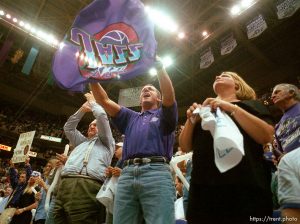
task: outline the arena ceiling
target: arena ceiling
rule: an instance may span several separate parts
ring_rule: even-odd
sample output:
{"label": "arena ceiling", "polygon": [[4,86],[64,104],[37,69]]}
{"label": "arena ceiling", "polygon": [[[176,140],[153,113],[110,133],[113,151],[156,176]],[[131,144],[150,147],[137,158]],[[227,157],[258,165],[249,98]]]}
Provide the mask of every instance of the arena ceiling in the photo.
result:
{"label": "arena ceiling", "polygon": [[[175,36],[156,29],[156,34],[159,55],[168,54],[173,56],[175,63],[168,71],[175,87],[176,95],[181,114],[184,114],[185,109],[194,101],[201,102],[208,96],[213,96],[212,85],[214,78],[223,71],[237,71],[256,90],[259,95],[270,91],[271,87],[280,82],[289,82],[299,85],[300,53],[300,9],[292,16],[279,20],[276,13],[275,0],[259,0],[255,5],[239,16],[234,18],[229,15],[230,9],[239,0],[145,0],[144,3],[168,11],[179,24],[181,29],[185,31],[187,37],[181,41]],[[52,113],[70,114],[74,107],[80,105],[83,101],[83,97],[76,93],[70,93],[47,84],[54,49],[41,44],[41,50],[32,72],[29,76],[25,76],[20,73],[21,65],[11,65],[8,61],[0,69],[1,74],[0,85],[2,92],[2,99],[9,99],[20,104],[20,111],[25,110],[28,106],[35,105]],[[85,6],[91,2],[90,0],[0,0],[0,7],[40,27],[44,27],[62,39],[72,23],[77,13]],[[19,48],[28,49],[29,45],[37,41],[0,20],[0,30],[2,34],[1,43],[8,38],[15,37],[15,50]],[[105,88],[113,99],[117,100],[119,89],[140,86],[150,82],[157,84],[154,77],[144,75],[130,81],[105,84]],[[246,23],[259,14],[263,15],[268,27],[262,34],[255,38],[248,39],[246,29]],[[229,33],[236,38],[237,46],[230,54],[220,56],[220,40]],[[200,69],[200,58],[203,51],[209,47],[213,50],[214,61],[207,69]],[[207,38],[203,38],[202,33],[205,29],[211,35]]]}

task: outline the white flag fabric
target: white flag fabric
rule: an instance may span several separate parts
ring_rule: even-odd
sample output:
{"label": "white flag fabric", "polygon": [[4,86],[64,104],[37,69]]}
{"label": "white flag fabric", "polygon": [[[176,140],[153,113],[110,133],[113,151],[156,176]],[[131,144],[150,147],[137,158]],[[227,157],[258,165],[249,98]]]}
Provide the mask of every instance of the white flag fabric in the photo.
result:
{"label": "white flag fabric", "polygon": [[267,26],[266,22],[261,14],[260,14],[249,22],[247,26],[247,33],[248,39],[251,39],[256,37],[263,33],[267,28]]}

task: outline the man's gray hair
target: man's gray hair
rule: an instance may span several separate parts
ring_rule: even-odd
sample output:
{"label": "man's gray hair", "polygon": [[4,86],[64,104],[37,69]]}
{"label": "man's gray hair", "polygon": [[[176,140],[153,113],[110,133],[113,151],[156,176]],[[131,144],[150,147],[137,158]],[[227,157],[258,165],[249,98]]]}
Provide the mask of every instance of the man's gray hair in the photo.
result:
{"label": "man's gray hair", "polygon": [[284,83],[280,84],[279,84],[274,87],[274,89],[279,86],[283,87],[284,88],[291,93],[293,93],[293,97],[295,100],[300,102],[300,92],[298,87],[292,84]]}

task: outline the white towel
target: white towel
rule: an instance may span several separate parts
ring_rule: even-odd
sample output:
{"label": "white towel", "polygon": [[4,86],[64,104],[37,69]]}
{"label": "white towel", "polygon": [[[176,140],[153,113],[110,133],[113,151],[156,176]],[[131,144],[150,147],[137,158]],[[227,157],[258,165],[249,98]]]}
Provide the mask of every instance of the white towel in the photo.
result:
{"label": "white towel", "polygon": [[221,173],[225,172],[234,167],[241,161],[244,154],[244,150],[243,137],[239,130],[235,124],[229,116],[218,108],[215,113],[211,113],[210,107],[201,107],[203,108],[198,108],[193,112],[197,114],[202,118],[201,123],[202,129],[210,131],[214,139],[214,147],[215,163],[217,167]]}
{"label": "white towel", "polygon": [[216,124],[214,133],[213,138],[214,136],[214,145],[215,163],[220,172],[225,172],[239,164],[244,154],[244,144],[243,137],[239,130],[235,124],[229,116],[224,112],[217,108],[216,113]]}

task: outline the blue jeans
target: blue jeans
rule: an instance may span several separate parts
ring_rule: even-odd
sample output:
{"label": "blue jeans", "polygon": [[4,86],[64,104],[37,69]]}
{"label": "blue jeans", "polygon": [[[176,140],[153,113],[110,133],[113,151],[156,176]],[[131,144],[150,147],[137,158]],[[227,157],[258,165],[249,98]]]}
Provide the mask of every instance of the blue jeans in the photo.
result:
{"label": "blue jeans", "polygon": [[140,224],[144,220],[146,224],[174,224],[175,220],[174,203],[176,198],[175,193],[175,188],[171,173],[169,164],[153,163],[142,165],[130,165],[123,168],[122,173],[119,179],[115,198],[113,220],[113,224]]}
{"label": "blue jeans", "polygon": [[[188,205],[188,202],[189,192],[186,187],[183,186],[183,204],[185,216],[186,216],[187,209]],[[188,160],[186,166],[186,174],[185,176],[188,183],[190,183],[191,178],[192,166],[192,160]]]}

